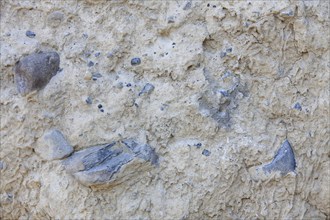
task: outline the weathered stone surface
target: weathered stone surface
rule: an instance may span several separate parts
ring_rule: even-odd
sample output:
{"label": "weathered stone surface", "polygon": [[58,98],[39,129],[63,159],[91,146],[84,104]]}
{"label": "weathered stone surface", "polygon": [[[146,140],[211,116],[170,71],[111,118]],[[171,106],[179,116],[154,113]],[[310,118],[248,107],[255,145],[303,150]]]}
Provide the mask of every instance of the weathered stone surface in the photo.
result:
{"label": "weathered stone surface", "polygon": [[294,172],[296,167],[296,165],[295,156],[292,148],[288,140],[285,140],[284,142],[278,150],[272,162],[268,164],[263,167],[264,172],[270,173],[271,172],[278,171],[283,175],[284,175],[290,172]]}
{"label": "weathered stone surface", "polygon": [[23,95],[25,95],[30,92],[37,90],[42,89],[57,72],[59,69],[60,59],[59,55],[55,52],[41,52],[39,53],[34,53],[24,57],[19,60],[16,64],[14,69],[15,71],[15,80],[18,92]]}
{"label": "weathered stone surface", "polygon": [[[0,160],[6,164],[6,169],[0,170],[0,193],[6,202],[0,204],[0,219],[206,219],[326,219],[330,217],[329,132],[329,45],[329,6],[327,0],[299,1],[264,1],[130,0],[1,0],[0,69]],[[157,168],[136,155],[122,143],[110,148],[128,149],[118,155],[130,152],[134,159],[122,166],[112,177],[111,187],[86,187],[66,171],[61,160],[46,161],[33,150],[46,130],[53,127],[59,127],[76,151],[112,140],[125,140],[132,136],[137,143],[147,143],[154,147],[159,157]],[[58,72],[41,91],[26,98],[18,98],[12,69],[23,54],[30,54],[34,51],[58,51],[63,70]],[[282,176],[280,171],[264,172],[263,167],[274,159],[274,154],[287,138],[292,146],[297,164],[295,171]],[[150,93],[140,93],[148,82],[156,88]],[[33,39],[26,36],[27,29],[37,34]],[[140,58],[140,65],[131,65],[132,58]],[[94,77],[93,72],[102,74],[101,78]],[[254,175],[250,169],[260,168]]]}
{"label": "weathered stone surface", "polygon": [[[74,176],[81,184],[88,186],[93,186],[114,183],[112,182],[120,181],[114,176],[121,171],[122,167],[129,164],[133,159],[139,158],[144,159],[139,163],[145,163],[146,166],[151,167],[149,164],[156,164],[158,160],[158,157],[150,146],[145,144],[141,145],[137,144],[134,140],[124,141],[125,145],[121,145],[115,142],[108,144],[92,147],[76,152],[64,161],[63,161],[66,171]],[[128,177],[125,178],[136,178],[136,175],[132,175],[132,173],[138,173],[139,170],[133,170],[133,172],[129,172]],[[135,167],[130,168],[135,169]]]}
{"label": "weathered stone surface", "polygon": [[38,145],[35,149],[36,152],[44,159],[49,160],[53,160],[62,159],[68,156],[73,152],[73,148],[67,141],[64,136],[60,131],[56,129],[53,129],[46,132],[45,133],[41,138],[38,143]]}

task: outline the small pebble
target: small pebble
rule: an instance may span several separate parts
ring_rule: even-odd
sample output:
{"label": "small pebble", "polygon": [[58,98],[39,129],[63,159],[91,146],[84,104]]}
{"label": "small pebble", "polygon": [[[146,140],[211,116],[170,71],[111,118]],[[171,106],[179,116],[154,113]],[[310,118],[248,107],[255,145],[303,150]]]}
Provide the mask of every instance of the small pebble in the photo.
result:
{"label": "small pebble", "polygon": [[187,2],[183,9],[183,10],[187,10],[191,8],[191,2]]}
{"label": "small pebble", "polygon": [[95,57],[99,57],[101,53],[100,52],[96,52],[98,53],[95,53]]}
{"label": "small pebble", "polygon": [[110,52],[107,54],[107,58],[111,58],[115,57],[115,53],[117,52]]}
{"label": "small pebble", "polygon": [[139,96],[145,93],[147,94],[151,94],[152,92],[155,88],[152,84],[148,83],[143,87],[143,88],[139,94],[138,93]]}
{"label": "small pebble", "polygon": [[131,87],[132,86],[131,83],[129,83],[125,86],[127,87]]}
{"label": "small pebble", "polygon": [[99,104],[98,107],[100,109],[103,107],[102,104]]}
{"label": "small pebble", "polygon": [[101,112],[104,112],[104,109],[100,109]]}
{"label": "small pebble", "polygon": [[169,16],[171,17],[168,17],[168,23],[175,23],[175,20],[173,16]]}
{"label": "small pebble", "polygon": [[220,52],[220,57],[222,58],[226,56],[227,55],[226,52]]}
{"label": "small pebble", "polygon": [[84,39],[87,39],[88,38],[88,34],[85,33],[82,35]]}
{"label": "small pebble", "polygon": [[48,15],[47,20],[47,25],[53,28],[55,28],[59,26],[62,22],[64,19],[64,14],[60,11],[56,11],[52,12],[52,13]]}
{"label": "small pebble", "polygon": [[102,74],[98,73],[92,73],[92,77],[95,78],[101,78],[102,76]]}
{"label": "small pebble", "polygon": [[133,58],[131,61],[131,65],[133,66],[141,64],[141,59],[139,58]]}
{"label": "small pebble", "polygon": [[87,104],[90,104],[88,105],[92,104],[92,99],[89,97],[88,96],[86,100],[85,100]]}
{"label": "small pebble", "polygon": [[26,36],[30,38],[33,38],[37,35],[35,33],[29,30],[27,31],[26,32]]}
{"label": "small pebble", "polygon": [[211,152],[208,150],[204,149],[202,153],[204,156],[210,156]]}
{"label": "small pebble", "polygon": [[201,143],[197,143],[197,144],[194,145],[199,149],[202,145]]}
{"label": "small pebble", "polygon": [[294,106],[294,108],[300,111],[302,111],[302,108],[299,102],[297,102]]}
{"label": "small pebble", "polygon": [[226,51],[227,52],[229,53],[232,52],[232,48],[227,48]]}
{"label": "small pebble", "polygon": [[116,84],[116,88],[121,89],[123,88],[123,83],[122,82],[119,82]]}
{"label": "small pebble", "polygon": [[89,61],[87,65],[89,67],[90,67],[94,66],[94,62],[90,61]]}
{"label": "small pebble", "polygon": [[5,170],[6,168],[6,163],[2,161],[0,161],[0,170]]}
{"label": "small pebble", "polygon": [[219,91],[224,97],[228,97],[229,95],[228,91],[224,90],[219,90]]}

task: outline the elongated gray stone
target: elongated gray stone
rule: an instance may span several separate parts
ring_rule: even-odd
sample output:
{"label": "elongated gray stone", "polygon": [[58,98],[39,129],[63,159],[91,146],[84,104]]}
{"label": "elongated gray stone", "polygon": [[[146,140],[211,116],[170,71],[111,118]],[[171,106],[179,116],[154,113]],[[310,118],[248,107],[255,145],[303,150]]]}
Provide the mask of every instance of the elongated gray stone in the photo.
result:
{"label": "elongated gray stone", "polygon": [[68,156],[73,152],[73,148],[67,141],[64,136],[60,131],[56,129],[53,129],[46,132],[45,133],[38,142],[38,146],[34,149],[43,159],[48,160],[53,160],[62,159]]}
{"label": "elongated gray stone", "polygon": [[[150,146],[146,144],[141,145],[132,140],[126,140],[122,144],[118,142],[90,147],[86,149],[76,152],[64,161],[63,164],[67,172],[74,176],[78,181],[84,185],[89,186],[102,185],[112,183],[119,180],[122,177],[129,178],[133,178],[140,172],[150,169],[152,164],[156,164],[158,161],[158,157]],[[129,170],[122,174],[123,167],[126,167],[131,164],[135,164],[129,168]],[[140,169],[138,170],[131,170],[133,169]],[[134,165],[138,164],[138,166]]]}
{"label": "elongated gray stone", "polygon": [[46,86],[46,85],[50,80],[56,74],[59,69],[60,59],[59,55],[55,52],[41,52],[39,53],[34,53],[22,58],[19,62],[17,62],[14,69],[15,73],[15,80],[18,92],[24,96],[25,95],[33,91],[41,89]]}
{"label": "elongated gray stone", "polygon": [[268,173],[276,171],[280,171],[281,175],[285,175],[290,172],[292,172],[295,170],[296,166],[295,156],[291,146],[288,140],[287,141],[286,139],[277,152],[272,162],[266,165],[262,168],[265,173]]}

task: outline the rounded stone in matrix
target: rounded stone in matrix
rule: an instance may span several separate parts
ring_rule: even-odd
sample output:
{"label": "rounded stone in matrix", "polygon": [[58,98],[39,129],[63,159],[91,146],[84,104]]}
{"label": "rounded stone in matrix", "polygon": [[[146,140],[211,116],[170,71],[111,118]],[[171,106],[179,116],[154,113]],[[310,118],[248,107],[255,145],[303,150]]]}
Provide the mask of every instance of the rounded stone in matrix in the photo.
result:
{"label": "rounded stone in matrix", "polygon": [[60,11],[55,11],[51,13],[50,13],[47,18],[47,25],[54,28],[58,27],[64,19],[64,14]]}
{"label": "rounded stone in matrix", "polygon": [[131,65],[134,66],[141,64],[141,59],[136,57],[136,58],[131,59]]}
{"label": "rounded stone in matrix", "polygon": [[33,53],[20,59],[16,64],[14,68],[15,74],[15,80],[18,92],[24,96],[29,93],[33,91],[43,89],[50,80],[56,74],[59,69],[60,59],[58,53],[54,52],[41,52],[37,53]]}

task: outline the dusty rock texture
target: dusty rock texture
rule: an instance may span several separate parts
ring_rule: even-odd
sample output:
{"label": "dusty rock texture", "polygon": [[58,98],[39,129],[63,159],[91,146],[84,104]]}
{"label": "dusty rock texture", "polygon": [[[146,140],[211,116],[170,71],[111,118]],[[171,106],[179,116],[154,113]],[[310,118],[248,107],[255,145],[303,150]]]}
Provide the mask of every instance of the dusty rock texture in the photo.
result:
{"label": "dusty rock texture", "polygon": [[[1,0],[1,30],[0,103],[1,107],[0,190],[1,219],[10,219],[212,219],[329,219],[330,214],[329,87],[329,2],[324,0],[306,1],[193,1],[83,0],[39,1]],[[100,188],[86,187],[66,171],[62,160],[44,160],[35,150],[42,148],[40,141],[46,131],[54,128],[60,130],[76,153],[87,148],[130,139],[151,146],[158,156],[158,165],[147,169],[140,169],[138,165],[126,168],[131,173],[139,173],[117,183]],[[45,87],[25,98],[18,93],[14,79],[14,66],[21,58],[40,51],[56,51],[60,57],[60,71],[52,77]],[[257,168],[271,163],[285,140],[290,142],[295,158],[296,168],[283,168],[285,176],[278,172],[257,173]]]}

